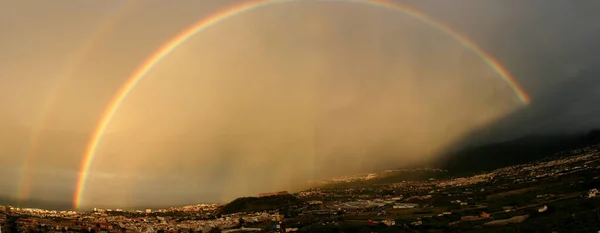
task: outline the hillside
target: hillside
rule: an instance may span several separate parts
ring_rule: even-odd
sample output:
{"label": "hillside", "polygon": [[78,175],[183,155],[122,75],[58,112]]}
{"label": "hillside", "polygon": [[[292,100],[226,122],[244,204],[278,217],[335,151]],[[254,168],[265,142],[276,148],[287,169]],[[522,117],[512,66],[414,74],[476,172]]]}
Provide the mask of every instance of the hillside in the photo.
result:
{"label": "hillside", "polygon": [[538,136],[529,136],[514,140],[464,149],[458,152],[445,156],[447,157],[436,166],[449,171],[452,175],[465,175],[485,171],[489,171],[498,168],[530,162],[551,156],[562,151],[589,146],[595,145],[600,143],[600,130],[593,130],[586,134],[578,135],[560,135]]}
{"label": "hillside", "polygon": [[303,202],[297,198],[291,195],[278,195],[280,196],[257,197],[246,197],[238,198],[220,208],[217,212],[221,214],[226,214],[242,212],[255,212],[269,210],[279,209],[303,204]]}
{"label": "hillside", "polygon": [[408,169],[386,170],[382,172],[365,174],[360,176],[350,176],[337,178],[315,182],[311,182],[314,186],[324,188],[334,188],[357,187],[379,185],[407,181],[420,181],[427,180],[431,178],[439,179],[447,176],[447,172],[439,169],[416,168],[414,169]]}
{"label": "hillside", "polygon": [[475,147],[466,148],[455,153],[447,155],[444,160],[435,164],[422,164],[423,167],[437,167],[441,169],[413,168],[407,169],[387,170],[382,172],[372,173],[341,177],[327,180],[309,182],[314,186],[324,188],[339,188],[356,187],[378,185],[407,181],[422,181],[432,178],[437,179],[441,179],[458,176],[470,175],[509,166],[527,163],[538,160],[551,157],[563,151],[595,145],[600,143],[600,130],[593,130],[586,134],[574,135],[551,135],[529,136],[514,140]]}

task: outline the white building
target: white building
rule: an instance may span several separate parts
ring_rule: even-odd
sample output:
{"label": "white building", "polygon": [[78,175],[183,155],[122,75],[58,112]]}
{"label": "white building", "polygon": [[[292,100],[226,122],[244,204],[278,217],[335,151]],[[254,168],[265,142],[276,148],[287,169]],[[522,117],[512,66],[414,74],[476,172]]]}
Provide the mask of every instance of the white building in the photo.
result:
{"label": "white building", "polygon": [[393,226],[395,225],[395,221],[393,220],[384,220],[381,222],[388,226]]}

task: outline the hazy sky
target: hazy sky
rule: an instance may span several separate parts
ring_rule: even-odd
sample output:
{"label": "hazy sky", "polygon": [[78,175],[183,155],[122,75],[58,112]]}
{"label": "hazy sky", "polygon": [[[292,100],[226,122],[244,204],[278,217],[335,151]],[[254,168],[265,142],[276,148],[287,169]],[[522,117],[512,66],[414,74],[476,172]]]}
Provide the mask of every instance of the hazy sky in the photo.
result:
{"label": "hazy sky", "polygon": [[[84,207],[159,205],[226,201],[241,195],[255,195],[260,192],[298,189],[307,180],[404,166],[434,159],[447,147],[475,135],[483,141],[500,140],[536,133],[583,131],[600,126],[600,69],[600,23],[600,1],[526,1],[432,0],[428,1],[400,1],[444,23],[474,41],[500,61],[515,77],[532,98],[532,104],[524,108],[507,84],[477,56],[447,35],[405,14],[354,3],[307,1],[270,6],[236,16],[193,37],[157,65],[130,94],[116,114],[100,144],[83,200]],[[0,175],[0,196],[70,202],[86,145],[109,100],[138,65],[171,37],[194,22],[238,1],[210,0],[179,0],[176,4],[160,0],[128,1],[22,1],[0,1]]]}

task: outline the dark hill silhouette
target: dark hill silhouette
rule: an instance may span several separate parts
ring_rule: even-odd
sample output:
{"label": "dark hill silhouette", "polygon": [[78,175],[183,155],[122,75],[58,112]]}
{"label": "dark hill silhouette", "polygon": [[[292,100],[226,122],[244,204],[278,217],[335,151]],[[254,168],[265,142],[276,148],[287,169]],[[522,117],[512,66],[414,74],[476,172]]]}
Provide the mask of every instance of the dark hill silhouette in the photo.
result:
{"label": "dark hill silhouette", "polygon": [[484,171],[488,171],[508,166],[526,163],[545,158],[562,151],[600,144],[600,130],[593,130],[586,134],[572,135],[557,135],[535,136],[529,136],[514,140],[464,149],[446,156],[438,166],[449,171],[452,175],[464,175]]}
{"label": "dark hill silhouette", "polygon": [[302,204],[303,202],[297,198],[291,195],[277,195],[279,196],[256,197],[244,197],[238,198],[220,208],[217,212],[221,214],[227,214],[241,212],[255,212],[269,210],[279,209]]}

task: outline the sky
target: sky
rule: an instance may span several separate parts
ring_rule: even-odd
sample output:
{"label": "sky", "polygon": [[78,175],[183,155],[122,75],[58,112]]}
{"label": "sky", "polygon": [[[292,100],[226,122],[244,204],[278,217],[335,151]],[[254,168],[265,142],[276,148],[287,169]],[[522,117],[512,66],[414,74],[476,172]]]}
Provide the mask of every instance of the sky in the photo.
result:
{"label": "sky", "polygon": [[[156,65],[129,94],[102,135],[83,195],[82,207],[115,207],[158,206],[227,201],[240,196],[251,196],[263,192],[305,189],[305,181],[406,166],[437,159],[449,147],[473,141],[480,143],[511,139],[533,134],[583,132],[600,126],[600,83],[599,74],[600,2],[596,1],[513,0],[493,1],[462,0],[446,1],[399,1],[446,25],[479,45],[506,67],[532,99],[527,107],[520,102],[509,85],[478,56],[443,32],[405,14],[362,4],[326,1],[303,1],[270,6],[237,15],[194,36]],[[172,37],[198,20],[239,1],[231,0],[179,1],[173,4],[158,0],[132,1],[42,1],[0,1],[0,175],[0,197],[71,203],[85,149],[107,105],[121,86],[141,63]]]}

